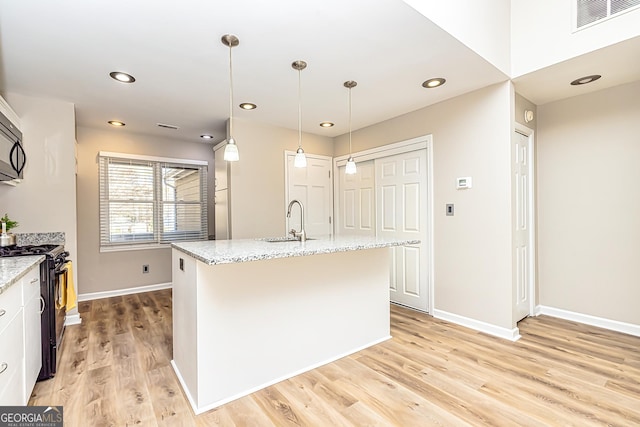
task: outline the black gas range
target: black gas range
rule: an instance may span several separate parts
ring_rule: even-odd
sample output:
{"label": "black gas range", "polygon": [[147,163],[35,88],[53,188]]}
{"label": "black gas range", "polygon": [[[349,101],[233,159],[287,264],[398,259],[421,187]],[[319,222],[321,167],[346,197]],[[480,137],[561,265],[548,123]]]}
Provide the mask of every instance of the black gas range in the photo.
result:
{"label": "black gas range", "polygon": [[38,255],[44,255],[45,259],[40,265],[40,288],[43,305],[41,316],[42,360],[42,367],[37,380],[43,380],[51,378],[55,375],[57,364],[57,354],[62,342],[66,312],[65,308],[55,303],[60,301],[61,285],[67,281],[62,279],[67,273],[68,252],[64,250],[64,245],[53,244],[13,246],[0,247],[0,257],[8,257]]}

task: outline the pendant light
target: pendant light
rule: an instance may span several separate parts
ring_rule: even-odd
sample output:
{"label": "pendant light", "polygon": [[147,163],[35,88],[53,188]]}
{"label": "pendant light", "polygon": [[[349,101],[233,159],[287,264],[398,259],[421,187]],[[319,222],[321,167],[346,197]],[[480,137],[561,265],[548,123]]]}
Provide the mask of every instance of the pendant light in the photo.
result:
{"label": "pendant light", "polygon": [[306,157],[301,145],[302,134],[301,113],[301,71],[307,67],[307,63],[301,60],[297,60],[292,63],[292,68],[298,71],[298,144],[298,149],[297,149],[294,161],[294,167],[303,168],[307,166],[307,162]]}
{"label": "pendant light", "polygon": [[344,85],[349,91],[348,103],[349,107],[349,157],[346,164],[345,171],[346,174],[355,174],[357,171],[356,164],[351,153],[352,153],[352,122],[351,124],[352,114],[351,89],[356,86],[357,86],[357,82],[353,81],[345,81]]}
{"label": "pendant light", "polygon": [[230,86],[229,119],[229,137],[228,137],[224,152],[224,160],[229,161],[239,161],[239,154],[236,142],[233,136],[233,84],[232,61],[232,53],[231,55],[232,48],[239,45],[239,39],[234,35],[229,34],[222,36],[221,40],[224,45],[229,47],[229,82]]}

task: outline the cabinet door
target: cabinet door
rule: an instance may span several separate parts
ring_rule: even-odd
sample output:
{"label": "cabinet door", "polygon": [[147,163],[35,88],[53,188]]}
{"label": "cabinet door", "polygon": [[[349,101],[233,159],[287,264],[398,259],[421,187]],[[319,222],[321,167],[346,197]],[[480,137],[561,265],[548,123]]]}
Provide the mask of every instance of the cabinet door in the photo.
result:
{"label": "cabinet door", "polygon": [[41,316],[40,312],[41,304],[40,295],[39,293],[31,298],[26,304],[23,309],[24,321],[24,337],[25,359],[25,392],[27,401],[35,384],[42,364],[41,327]]}
{"label": "cabinet door", "polygon": [[0,369],[0,406],[26,405],[23,377],[24,362],[23,351],[23,332],[22,308],[20,308],[17,313],[7,324],[4,330],[0,332]]}
{"label": "cabinet door", "polygon": [[30,269],[21,281],[23,307],[21,319],[23,323],[24,370],[21,373],[21,377],[24,384],[24,401],[27,402],[35,384],[42,365],[41,324],[41,316],[40,311],[41,307],[40,276],[40,269],[38,264]]}

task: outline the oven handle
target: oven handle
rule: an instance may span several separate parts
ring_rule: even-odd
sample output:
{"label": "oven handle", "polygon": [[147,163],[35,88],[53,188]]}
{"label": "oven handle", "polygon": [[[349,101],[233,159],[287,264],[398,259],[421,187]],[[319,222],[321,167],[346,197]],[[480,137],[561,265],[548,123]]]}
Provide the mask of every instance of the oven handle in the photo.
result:
{"label": "oven handle", "polygon": [[56,276],[59,276],[64,274],[67,272],[66,263],[66,261],[62,266],[61,268],[56,268],[54,272]]}

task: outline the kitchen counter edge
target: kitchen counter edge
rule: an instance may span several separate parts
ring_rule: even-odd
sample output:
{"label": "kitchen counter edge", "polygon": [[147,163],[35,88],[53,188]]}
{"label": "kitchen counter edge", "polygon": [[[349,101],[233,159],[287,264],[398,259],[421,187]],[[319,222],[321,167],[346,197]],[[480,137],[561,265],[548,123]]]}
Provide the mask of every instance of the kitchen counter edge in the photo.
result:
{"label": "kitchen counter edge", "polygon": [[228,264],[264,260],[350,251],[419,244],[421,240],[413,239],[391,239],[352,237],[341,237],[337,238],[315,239],[304,242],[267,242],[262,239],[247,239],[208,241],[200,241],[173,243],[171,247],[209,265]]}
{"label": "kitchen counter edge", "polygon": [[0,257],[0,295],[11,286],[19,281],[33,267],[41,263],[45,259],[45,255],[32,255],[34,256]]}

